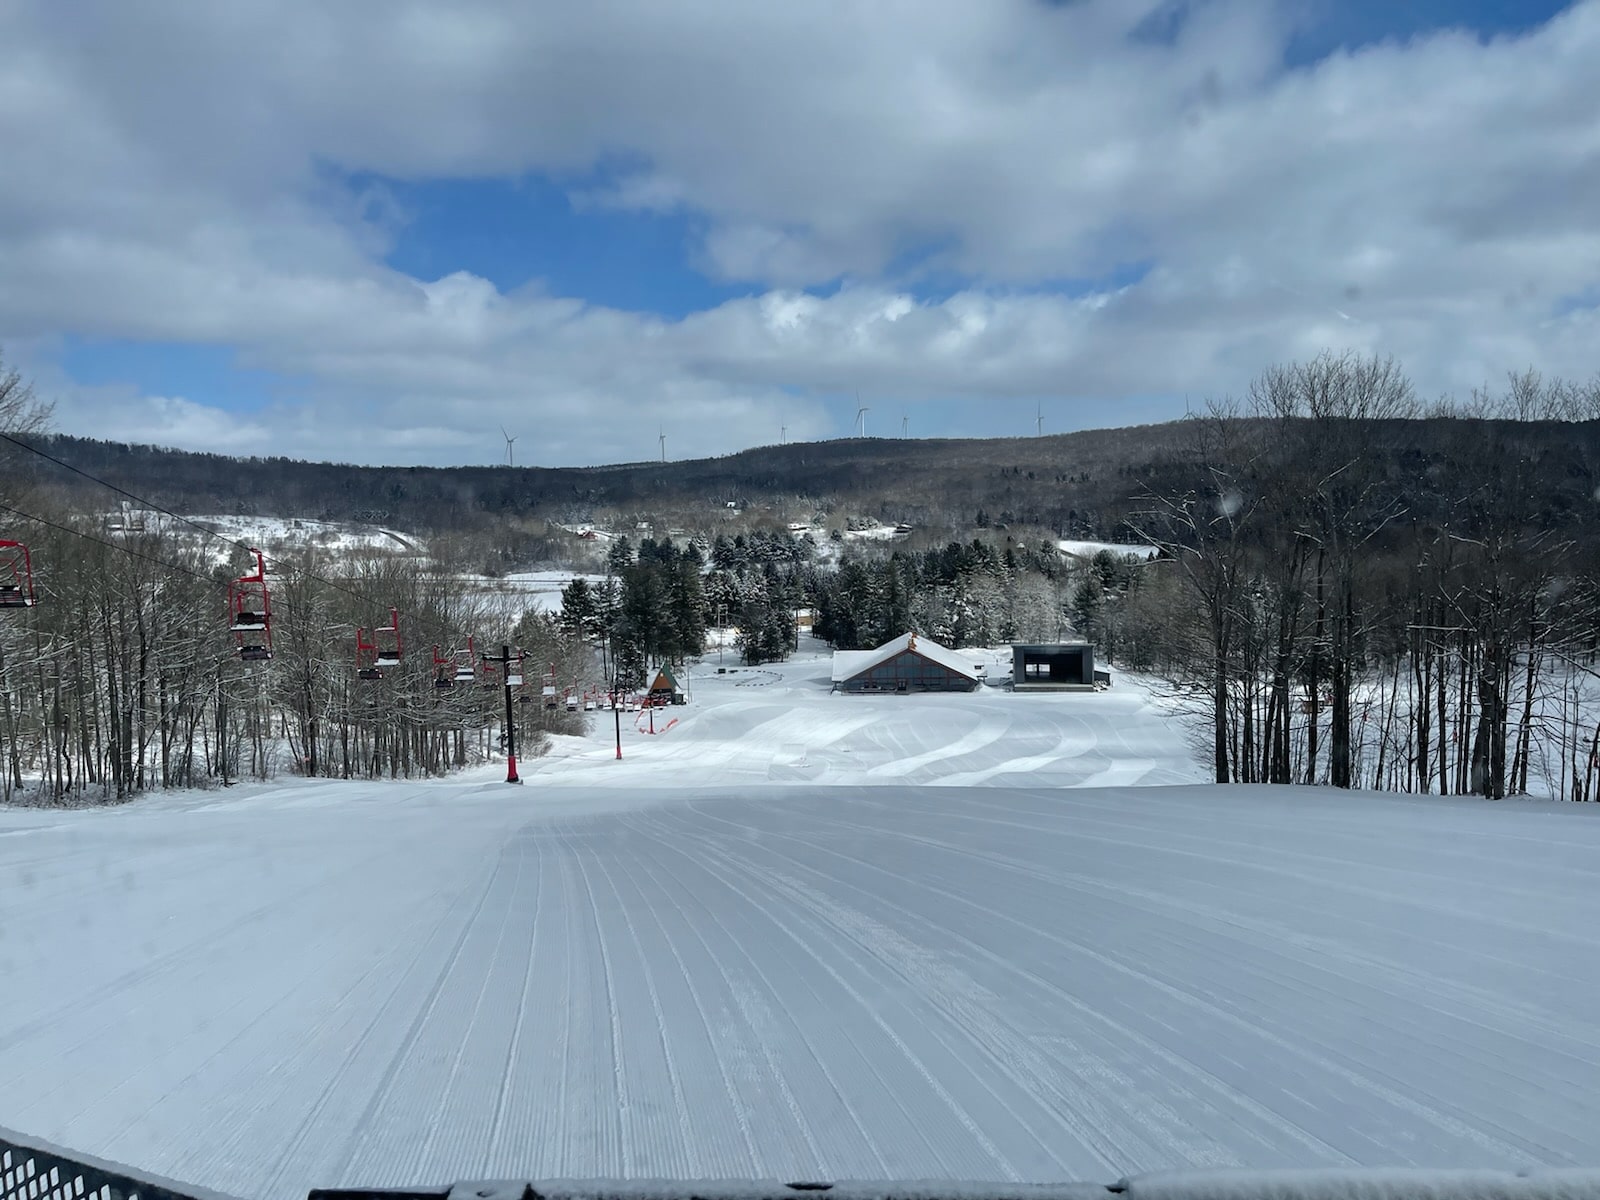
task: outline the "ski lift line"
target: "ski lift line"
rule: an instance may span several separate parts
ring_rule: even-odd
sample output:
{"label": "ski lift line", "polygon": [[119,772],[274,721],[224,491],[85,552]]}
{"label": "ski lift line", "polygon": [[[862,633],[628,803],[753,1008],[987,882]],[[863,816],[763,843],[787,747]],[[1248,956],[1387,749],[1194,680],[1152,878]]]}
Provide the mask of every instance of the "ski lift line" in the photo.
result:
{"label": "ski lift line", "polygon": [[[244,541],[232,539],[202,524],[109,482],[62,459],[0,430],[0,439],[38,456],[89,481],[99,485],[151,511],[158,512],[228,546],[254,554],[255,548]],[[216,580],[150,555],[143,554],[126,545],[111,542],[0,504],[0,509],[56,529],[209,583],[216,584]],[[387,606],[350,587],[306,569],[305,576],[366,604],[382,608]],[[476,582],[472,576],[440,576],[459,582]]]}
{"label": "ski lift line", "polygon": [[[8,505],[0,503],[0,511],[16,517],[81,539],[153,565],[167,571],[187,576],[199,582],[228,592],[231,596],[237,585],[237,580],[222,581],[192,569],[135,549],[124,543],[114,542]],[[394,633],[395,643],[391,648],[396,660],[381,665],[397,665],[399,654],[398,611],[391,606],[391,626],[374,631]],[[311,576],[331,586],[338,586],[317,576]],[[254,556],[260,553],[252,547],[247,547]],[[349,595],[360,595],[341,587]]]}
{"label": "ski lift line", "polygon": [[[201,583],[228,591],[230,611],[230,632],[236,634],[254,632],[255,626],[242,630],[238,625],[238,614],[234,611],[239,585],[252,577],[223,581],[159,557],[141,552],[126,544],[110,541],[0,502],[0,511],[29,522],[55,530],[151,564],[167,571],[187,576]],[[376,673],[370,678],[381,678],[382,667],[398,665],[403,652],[397,608],[390,606],[390,626],[376,628],[373,636],[390,635],[382,646],[375,644],[361,645],[363,630],[358,631],[358,661],[361,650],[372,651],[375,661],[370,665]],[[265,584],[264,561],[260,551],[253,547],[247,547],[258,563],[254,582]],[[263,653],[257,653],[253,659],[270,658],[270,644]],[[469,636],[467,654],[471,654],[472,640]],[[350,595],[360,595],[341,588]],[[456,679],[462,674],[458,666]]]}
{"label": "ski lift line", "polygon": [[186,575],[201,582],[215,586],[226,586],[214,578],[154,556],[133,549],[125,545],[103,539],[48,519],[31,514],[1,503],[0,510],[23,519],[85,540],[153,564],[170,571]]}
{"label": "ski lift line", "polygon": [[[162,514],[191,527],[200,533],[235,548],[249,552],[254,549],[244,541],[232,539],[195,521],[126,490],[7,433],[0,431],[0,439],[39,456],[148,509]],[[377,601],[337,582],[306,570],[306,576],[371,605],[382,607]],[[64,530],[95,541],[100,541],[74,530]],[[39,518],[30,518],[48,524]],[[108,542],[100,542],[104,545],[114,545]]]}

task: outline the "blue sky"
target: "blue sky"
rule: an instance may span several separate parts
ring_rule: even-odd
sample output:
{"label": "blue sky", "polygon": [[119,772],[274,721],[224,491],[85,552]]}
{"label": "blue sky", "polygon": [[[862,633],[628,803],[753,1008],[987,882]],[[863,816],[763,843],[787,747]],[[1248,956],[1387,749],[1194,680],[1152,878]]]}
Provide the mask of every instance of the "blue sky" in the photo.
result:
{"label": "blue sky", "polygon": [[[643,457],[661,426],[682,454],[721,453],[759,442],[848,434],[860,393],[872,433],[940,436],[1028,433],[1040,408],[1053,431],[1177,417],[1187,397],[1237,390],[1261,365],[1338,343],[1401,355],[1423,389],[1458,389],[1531,364],[1578,372],[1600,279],[1576,266],[1598,223],[1580,207],[1526,218],[1495,195],[1532,187],[1559,198],[1600,177],[1592,160],[1562,154],[1561,121],[1579,126],[1597,4],[1296,1],[1159,4],[1129,28],[1117,3],[948,3],[930,31],[885,8],[854,27],[820,31],[737,6],[702,28],[654,14],[626,32],[586,6],[533,26],[515,5],[486,5],[477,24],[443,4],[372,38],[377,9],[358,4],[252,28],[239,12],[147,18],[108,5],[98,41],[41,1],[0,19],[0,32],[44,65],[18,83],[50,96],[56,140],[18,128],[19,162],[0,189],[0,342],[57,402],[57,426],[69,431],[241,452],[433,461],[493,461],[481,430],[527,425],[531,462]],[[1547,257],[1509,254],[1531,235],[1551,237]],[[1433,35],[1462,26],[1475,35],[1466,45]],[[1563,219],[1580,241],[1554,244]]]}

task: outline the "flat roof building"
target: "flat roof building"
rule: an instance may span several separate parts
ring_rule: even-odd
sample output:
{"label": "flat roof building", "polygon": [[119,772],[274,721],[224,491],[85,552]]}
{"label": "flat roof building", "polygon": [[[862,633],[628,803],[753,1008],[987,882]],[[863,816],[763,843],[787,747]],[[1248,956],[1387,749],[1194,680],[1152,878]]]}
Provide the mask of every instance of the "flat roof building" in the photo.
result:
{"label": "flat roof building", "polygon": [[1019,691],[1093,691],[1096,684],[1092,645],[1085,643],[1059,643],[1055,644],[1013,644],[1013,689]]}

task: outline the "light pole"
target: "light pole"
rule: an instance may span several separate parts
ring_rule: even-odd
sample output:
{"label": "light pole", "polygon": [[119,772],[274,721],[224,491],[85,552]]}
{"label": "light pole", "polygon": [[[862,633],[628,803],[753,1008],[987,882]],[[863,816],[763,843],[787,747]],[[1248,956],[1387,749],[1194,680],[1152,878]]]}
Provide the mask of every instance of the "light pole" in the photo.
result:
{"label": "light pole", "polygon": [[486,654],[482,656],[484,663],[498,663],[501,667],[504,691],[507,767],[507,784],[522,784],[517,772],[514,709],[511,682],[510,664],[521,662],[521,654],[511,655],[509,645],[502,644],[502,656],[494,657]]}
{"label": "light pole", "polygon": [[618,761],[623,758],[620,728],[619,687],[620,680],[614,676],[612,682],[612,694],[611,698],[616,730],[616,751],[615,756]]}

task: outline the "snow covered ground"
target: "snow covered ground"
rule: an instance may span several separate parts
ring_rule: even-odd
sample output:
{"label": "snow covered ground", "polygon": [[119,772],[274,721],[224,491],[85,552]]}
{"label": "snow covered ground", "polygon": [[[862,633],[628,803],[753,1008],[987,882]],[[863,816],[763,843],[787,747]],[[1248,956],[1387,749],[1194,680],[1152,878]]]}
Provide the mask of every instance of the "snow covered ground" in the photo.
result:
{"label": "snow covered ground", "polygon": [[1059,539],[1056,545],[1061,552],[1075,557],[1088,559],[1095,557],[1100,551],[1108,551],[1118,557],[1132,556],[1144,560],[1156,557],[1160,553],[1157,547],[1144,544],[1125,544],[1075,539]]}
{"label": "snow covered ground", "polygon": [[[1095,786],[1190,783],[1203,780],[1177,724],[1140,684],[1123,676],[1106,694],[1018,695],[987,686],[974,693],[916,696],[830,694],[830,658],[820,653],[803,654],[797,661],[755,668],[741,667],[736,649],[722,654],[727,673],[718,675],[715,651],[687,679],[693,703],[653,714],[657,730],[674,721],[672,728],[648,737],[650,714],[624,714],[624,760],[614,762],[614,721],[600,713],[588,740],[564,740],[552,759],[534,765],[542,781],[581,786],[683,786],[811,782],[846,785],[996,786],[1022,782],[1046,786]],[[958,651],[986,664],[991,678],[1010,677],[1010,650]],[[802,644],[819,645],[807,635]]]}
{"label": "snow covered ground", "polygon": [[606,576],[602,574],[587,574],[565,570],[543,570],[510,573],[500,577],[472,576],[466,577],[484,591],[505,595],[524,609],[548,612],[559,612],[562,606],[561,593],[575,578],[582,577],[592,584],[598,585],[604,582]]}
{"label": "snow covered ground", "polygon": [[[369,550],[414,554],[419,548],[414,537],[376,526],[347,522],[330,522],[311,519],[217,514],[198,514],[188,518],[230,540],[263,547],[316,545],[333,552]],[[149,519],[160,521],[162,528],[177,536],[201,536],[190,527],[173,522],[156,514]]]}
{"label": "snow covered ground", "polygon": [[624,727],[624,761],[615,762],[609,713],[507,787],[494,767],[444,782],[363,784],[303,782],[156,798],[102,812],[0,812],[0,1125],[244,1196],[299,1198],[311,1185],[435,1183],[467,1176],[1098,1179],[1179,1166],[1404,1165],[1507,1167],[1600,1163],[1600,925],[1600,816],[1591,806],[1388,797],[1313,790],[1203,786],[1163,710],[1125,678],[1101,695],[850,697],[827,694],[825,661],[694,678],[692,704],[659,712],[657,736]]}

